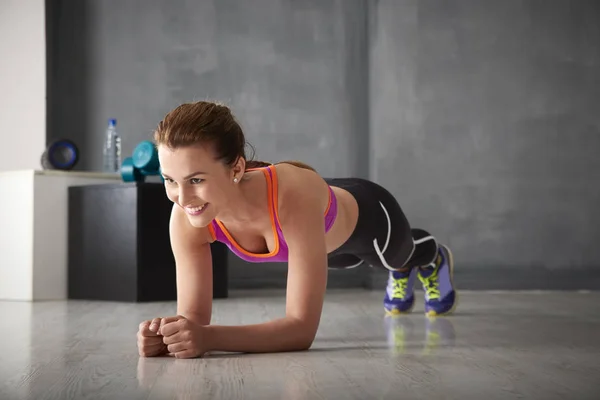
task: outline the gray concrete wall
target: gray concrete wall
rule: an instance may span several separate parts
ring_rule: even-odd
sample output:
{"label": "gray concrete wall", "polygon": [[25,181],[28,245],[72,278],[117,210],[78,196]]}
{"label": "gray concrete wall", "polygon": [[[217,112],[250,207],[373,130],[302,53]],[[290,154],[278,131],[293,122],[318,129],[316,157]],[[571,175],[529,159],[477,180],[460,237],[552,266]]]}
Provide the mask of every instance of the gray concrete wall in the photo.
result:
{"label": "gray concrete wall", "polygon": [[[257,151],[256,158],[265,160],[300,159],[310,164],[325,176],[358,175],[368,177],[368,127],[367,22],[366,3],[360,0],[294,1],[278,0],[227,1],[139,0],[117,1],[62,0],[48,2],[50,99],[49,138],[66,137],[75,140],[81,146],[82,160],[78,169],[101,169],[102,141],[107,118],[117,118],[125,155],[129,154],[139,141],[150,138],[153,129],[166,112],[183,102],[208,98],[226,102],[231,106]],[[285,283],[286,267],[279,264],[250,265],[231,256],[231,277],[233,286],[281,286]],[[366,270],[331,271],[331,286],[361,285],[367,274]]]}
{"label": "gray concrete wall", "polygon": [[457,276],[467,287],[580,287],[592,285],[589,273],[596,273],[596,288],[600,261],[600,156],[600,111],[600,3],[593,1],[410,1],[380,0],[372,4],[370,15],[370,86],[371,178],[389,188],[398,198],[414,226],[426,229],[453,248],[458,263]]}
{"label": "gray concrete wall", "polygon": [[[600,103],[600,5],[594,1],[540,1],[347,0],[173,1],[145,0],[117,1],[65,0],[48,2],[49,56],[49,137],[69,137],[82,145],[82,169],[99,169],[101,161],[101,146],[106,118],[118,118],[126,155],[139,141],[147,138],[161,117],[178,103],[206,97],[230,103],[262,160],[301,159],[313,164],[324,176],[367,175],[393,191],[414,226],[427,229],[456,251],[458,281],[466,287],[580,287],[600,282],[589,277],[598,270],[600,229],[600,183],[600,123],[596,106]],[[283,286],[285,278],[285,265],[248,265],[231,257],[233,286]],[[385,275],[358,269],[332,272],[332,285],[369,284],[381,289]]]}

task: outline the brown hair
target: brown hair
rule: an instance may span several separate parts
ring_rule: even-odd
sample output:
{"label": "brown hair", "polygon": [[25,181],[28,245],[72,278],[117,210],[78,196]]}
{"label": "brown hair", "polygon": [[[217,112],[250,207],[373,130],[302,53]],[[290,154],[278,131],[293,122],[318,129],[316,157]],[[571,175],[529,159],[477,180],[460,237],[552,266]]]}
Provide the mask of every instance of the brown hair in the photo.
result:
{"label": "brown hair", "polygon": [[[169,112],[159,124],[154,133],[154,140],[157,145],[163,145],[172,149],[199,144],[208,144],[212,146],[216,154],[216,158],[229,166],[233,166],[241,156],[246,160],[246,169],[265,167],[273,164],[267,162],[248,159],[245,149],[247,145],[255,150],[246,140],[242,129],[228,107],[219,103],[204,101],[189,103],[184,103]],[[279,163],[286,163],[315,171],[312,167],[299,161],[282,161]]]}

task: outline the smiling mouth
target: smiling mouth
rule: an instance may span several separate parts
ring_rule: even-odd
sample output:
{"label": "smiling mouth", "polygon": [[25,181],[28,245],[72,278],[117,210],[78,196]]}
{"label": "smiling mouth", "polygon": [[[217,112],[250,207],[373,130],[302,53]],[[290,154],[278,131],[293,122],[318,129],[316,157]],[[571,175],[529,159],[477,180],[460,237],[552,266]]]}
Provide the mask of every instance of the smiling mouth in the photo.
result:
{"label": "smiling mouth", "polygon": [[209,204],[210,203],[204,203],[203,205],[195,207],[186,207],[184,208],[187,214],[190,215],[195,216],[199,215],[204,212],[204,211]]}

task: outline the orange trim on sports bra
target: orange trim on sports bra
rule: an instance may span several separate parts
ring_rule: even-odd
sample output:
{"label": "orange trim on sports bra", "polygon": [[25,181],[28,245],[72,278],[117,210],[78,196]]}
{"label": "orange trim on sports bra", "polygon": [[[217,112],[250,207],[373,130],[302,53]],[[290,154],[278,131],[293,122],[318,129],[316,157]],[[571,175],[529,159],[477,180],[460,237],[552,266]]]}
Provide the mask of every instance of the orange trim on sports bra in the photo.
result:
{"label": "orange trim on sports bra", "polygon": [[[278,206],[278,180],[277,173],[275,167],[276,166],[270,166],[265,168],[269,169],[272,173],[272,179],[273,185],[272,200],[274,205],[275,215],[276,220],[281,228],[281,224],[279,219]],[[268,177],[268,172],[264,171],[267,177]]]}
{"label": "orange trim on sports bra", "polygon": [[215,241],[217,240],[216,234],[213,226],[211,222],[208,226],[208,229],[211,236],[214,242]]}
{"label": "orange trim on sports bra", "polygon": [[275,221],[273,195],[273,187],[274,185],[268,172],[263,168],[261,168],[266,178],[268,189],[268,202],[271,224],[275,242],[275,246],[274,250],[268,253],[252,253],[241,247],[230,234],[225,226],[219,220],[215,220],[232,245],[243,254],[254,257],[261,257],[265,258],[274,256],[278,254],[280,246],[278,233],[277,232]]}
{"label": "orange trim on sports bra", "polygon": [[330,209],[332,202],[332,195],[331,190],[328,190],[328,204],[324,213],[325,217],[327,215]]}
{"label": "orange trim on sports bra", "polygon": [[[275,242],[275,248],[272,252],[266,253],[253,253],[248,251],[239,245],[220,220],[215,219],[215,221],[221,229],[223,233],[235,248],[242,253],[248,256],[266,258],[274,256],[278,254],[280,246],[279,236],[277,230],[277,225],[281,226],[278,209],[278,176],[274,165],[269,166],[249,169],[245,171],[261,170],[265,176],[268,189],[268,202],[271,224]],[[328,190],[328,204],[323,216],[327,216],[332,203],[332,194],[330,190]],[[216,240],[216,234],[212,225],[209,225],[209,230],[214,240]],[[268,171],[268,170],[272,172],[272,178]]]}

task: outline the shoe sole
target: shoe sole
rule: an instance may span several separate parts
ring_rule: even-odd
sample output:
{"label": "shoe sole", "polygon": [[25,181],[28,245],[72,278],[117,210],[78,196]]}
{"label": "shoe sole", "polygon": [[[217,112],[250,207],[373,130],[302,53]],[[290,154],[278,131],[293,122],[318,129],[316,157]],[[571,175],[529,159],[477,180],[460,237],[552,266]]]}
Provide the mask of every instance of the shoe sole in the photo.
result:
{"label": "shoe sole", "polygon": [[408,314],[412,313],[414,306],[415,305],[414,302],[413,303],[407,310],[403,311],[396,309],[388,310],[388,309],[384,307],[385,313],[386,315],[391,316],[396,316],[401,315]]}
{"label": "shoe sole", "polygon": [[455,299],[453,304],[451,308],[447,311],[442,313],[438,313],[434,311],[429,311],[424,314],[429,317],[446,316],[451,314],[455,311],[458,304],[458,295],[453,278],[454,268],[454,264],[453,255],[450,249],[445,245],[440,245],[445,252],[447,257],[450,271],[450,279],[455,295]]}

